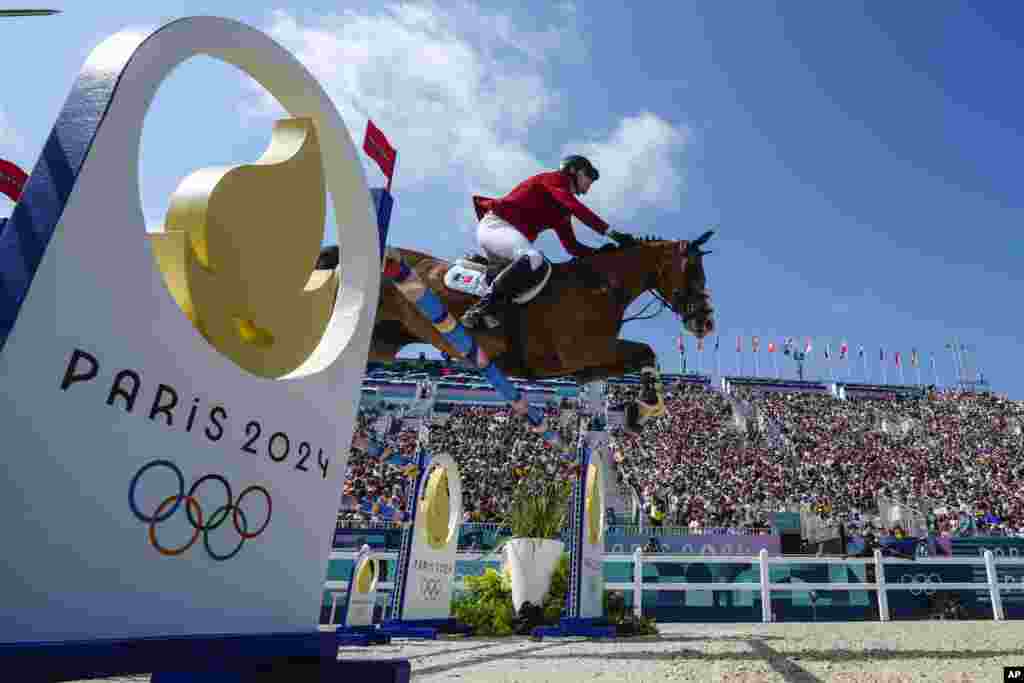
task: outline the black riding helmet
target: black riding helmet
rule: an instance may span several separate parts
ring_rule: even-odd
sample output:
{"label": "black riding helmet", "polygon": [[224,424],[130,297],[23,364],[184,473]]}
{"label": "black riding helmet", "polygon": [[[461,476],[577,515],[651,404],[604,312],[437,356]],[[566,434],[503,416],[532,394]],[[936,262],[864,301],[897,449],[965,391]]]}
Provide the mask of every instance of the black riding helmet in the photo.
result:
{"label": "black riding helmet", "polygon": [[599,172],[587,158],[580,155],[570,155],[563,160],[561,168],[562,172],[571,174],[581,170],[593,181],[599,180]]}

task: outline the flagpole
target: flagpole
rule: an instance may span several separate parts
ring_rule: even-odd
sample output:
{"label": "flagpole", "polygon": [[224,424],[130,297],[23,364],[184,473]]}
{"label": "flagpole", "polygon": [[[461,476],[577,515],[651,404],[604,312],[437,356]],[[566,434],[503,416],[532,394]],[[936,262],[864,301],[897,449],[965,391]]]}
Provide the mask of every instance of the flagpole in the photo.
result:
{"label": "flagpole", "polygon": [[958,377],[958,384],[963,385],[964,383],[967,370],[964,360],[964,345],[959,342],[958,338],[956,347],[958,360],[960,368],[960,373]]}
{"label": "flagpole", "polygon": [[868,366],[866,360],[866,353],[860,353],[864,372],[864,379],[865,383],[870,383],[870,376],[868,370]]}
{"label": "flagpole", "polygon": [[714,352],[716,363],[717,374],[720,380],[722,376],[721,369],[721,363],[719,354],[720,342],[720,337],[716,335],[716,343],[715,347]]}
{"label": "flagpole", "polygon": [[882,371],[882,377],[883,381],[882,384],[887,386],[887,369],[884,358],[880,358],[880,363]]}
{"label": "flagpole", "polygon": [[940,381],[937,374],[937,367],[934,352],[930,352],[931,363],[933,374],[934,383],[937,388],[941,386]]}
{"label": "flagpole", "polygon": [[777,357],[775,353],[772,354],[773,358],[773,363],[776,374],[776,379],[780,379],[780,375],[778,365]]}
{"label": "flagpole", "polygon": [[954,379],[953,386],[957,386],[960,373],[958,364],[957,360],[956,347],[956,343],[955,339],[953,343],[950,347],[952,354],[952,358],[954,370]]}
{"label": "flagpole", "polygon": [[754,350],[753,352],[755,369],[755,377],[759,377],[759,355],[758,351]]}

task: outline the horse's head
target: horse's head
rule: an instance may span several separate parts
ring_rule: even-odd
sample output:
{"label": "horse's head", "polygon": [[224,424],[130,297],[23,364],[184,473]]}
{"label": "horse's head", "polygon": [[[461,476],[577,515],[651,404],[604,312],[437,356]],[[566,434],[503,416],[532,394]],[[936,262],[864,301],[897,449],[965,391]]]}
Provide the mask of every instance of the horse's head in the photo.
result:
{"label": "horse's head", "polygon": [[714,233],[709,230],[694,241],[668,241],[648,243],[647,248],[659,249],[656,267],[651,284],[664,301],[682,320],[687,329],[701,339],[715,330],[713,311],[710,301],[710,293],[706,288],[706,280],[702,257],[709,253],[701,250],[701,246],[707,242]]}

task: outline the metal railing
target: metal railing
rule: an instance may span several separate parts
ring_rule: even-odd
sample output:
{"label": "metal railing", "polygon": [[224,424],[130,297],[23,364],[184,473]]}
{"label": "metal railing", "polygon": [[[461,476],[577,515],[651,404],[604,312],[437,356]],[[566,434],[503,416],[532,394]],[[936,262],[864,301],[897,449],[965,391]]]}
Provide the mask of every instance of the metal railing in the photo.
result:
{"label": "metal railing", "polygon": [[[884,566],[973,565],[985,564],[987,582],[953,582],[941,584],[943,590],[988,590],[995,621],[1005,621],[1001,590],[1015,590],[1021,586],[1013,581],[998,581],[997,566],[1024,567],[1024,559],[997,559],[989,549],[979,558],[922,558],[911,560],[883,557],[881,550],[875,550],[873,558],[769,556],[767,550],[761,550],[758,556],[701,556],[663,553],[643,553],[638,549],[633,553],[605,553],[603,562],[633,562],[633,582],[605,582],[605,590],[633,591],[633,613],[642,616],[642,597],[644,591],[762,591],[762,623],[771,623],[775,620],[771,609],[770,591],[811,592],[822,590],[855,590],[877,591],[880,622],[890,622],[887,592],[903,590],[919,590],[920,586],[913,584],[890,584],[885,581]],[[759,566],[759,581],[755,583],[679,582],[643,583],[643,562],[647,562],[688,564],[699,563],[749,564]],[[790,564],[843,564],[874,564],[877,582],[854,583],[842,582],[818,583],[771,583],[769,575],[770,567]],[[325,581],[324,591],[332,593],[332,609],[329,623],[333,624],[339,595],[347,591],[349,581]],[[457,559],[466,561],[495,560],[500,558],[493,553],[460,553]],[[397,552],[372,552],[370,558],[382,560],[397,560]],[[330,553],[330,559],[355,559],[356,552],[335,552]],[[380,582],[377,590],[390,591],[394,587],[392,582]],[[453,584],[461,589],[464,583],[457,581]]]}

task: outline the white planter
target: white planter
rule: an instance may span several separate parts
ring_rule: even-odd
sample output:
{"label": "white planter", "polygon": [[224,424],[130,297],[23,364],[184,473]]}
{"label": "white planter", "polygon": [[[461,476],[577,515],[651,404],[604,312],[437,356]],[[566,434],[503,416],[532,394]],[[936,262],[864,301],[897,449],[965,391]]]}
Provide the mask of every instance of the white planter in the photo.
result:
{"label": "white planter", "polygon": [[530,538],[515,538],[508,541],[504,547],[505,561],[510,573],[513,605],[517,613],[525,602],[540,606],[550,587],[553,573],[564,550],[564,543],[559,540]]}

